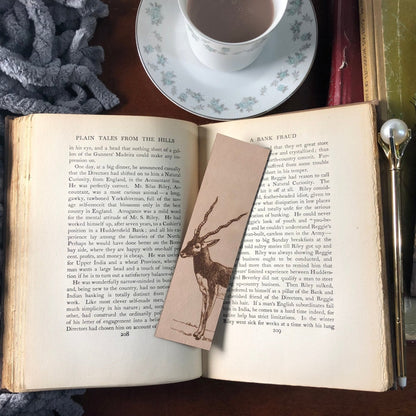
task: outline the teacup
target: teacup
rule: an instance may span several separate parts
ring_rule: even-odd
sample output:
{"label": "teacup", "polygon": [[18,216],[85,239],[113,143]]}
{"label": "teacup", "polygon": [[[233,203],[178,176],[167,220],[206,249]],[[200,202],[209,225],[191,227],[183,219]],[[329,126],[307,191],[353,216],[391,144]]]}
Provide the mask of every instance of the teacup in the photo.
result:
{"label": "teacup", "polygon": [[[282,18],[285,12],[287,6],[288,0],[268,0],[271,5],[271,10],[263,10],[265,16],[260,16],[259,19],[267,19],[269,20],[261,23],[265,25],[261,32],[256,34],[252,38],[242,41],[238,39],[239,33],[236,39],[229,33],[230,40],[223,40],[214,37],[209,31],[210,27],[214,30],[221,29],[220,19],[214,20],[209,15],[210,13],[201,14],[199,22],[195,22],[195,16],[191,17],[193,4],[189,3],[197,0],[178,0],[179,7],[185,21],[187,35],[191,49],[200,62],[212,69],[226,72],[236,71],[246,67],[255,61],[262,51],[271,34]],[[203,7],[211,6],[216,7],[215,11],[221,16],[225,2],[229,12],[232,7],[237,7],[241,5],[244,6],[244,1],[240,0],[199,0]],[[251,20],[255,21],[256,19],[249,20],[244,24],[242,18],[245,14],[238,15],[237,13],[232,17],[233,23],[238,23],[234,32],[242,32],[241,36],[246,35],[239,29],[251,26]],[[258,8],[259,4],[258,0],[249,0],[245,0],[248,5],[250,1]],[[250,27],[251,33],[255,33],[255,30],[261,30],[261,25],[255,29]],[[217,36],[227,36],[222,33]],[[223,27],[225,32],[227,27]],[[268,1],[264,0],[266,5]]]}

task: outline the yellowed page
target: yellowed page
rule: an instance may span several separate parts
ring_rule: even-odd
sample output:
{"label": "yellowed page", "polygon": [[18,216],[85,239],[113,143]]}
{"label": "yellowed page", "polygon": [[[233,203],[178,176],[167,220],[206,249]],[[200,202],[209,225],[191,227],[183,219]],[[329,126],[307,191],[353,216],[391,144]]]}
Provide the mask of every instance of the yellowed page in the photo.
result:
{"label": "yellowed page", "polygon": [[73,387],[155,384],[195,378],[201,375],[200,351],[154,338],[154,331],[180,247],[182,232],[193,205],[197,190],[197,153],[196,126],[190,123],[164,119],[139,117],[41,115],[33,117],[30,171],[30,195],[27,240],[27,282],[24,348],[24,388],[28,390]]}
{"label": "yellowed page", "polygon": [[216,338],[206,361],[206,377],[267,383],[371,390],[385,390],[391,383],[388,319],[385,301],[384,270],[379,201],[379,183],[373,109],[368,103],[272,116],[261,119],[215,124],[201,127],[200,132],[208,150],[214,134],[219,133],[269,146],[272,151],[247,229],[229,296],[225,301]]}

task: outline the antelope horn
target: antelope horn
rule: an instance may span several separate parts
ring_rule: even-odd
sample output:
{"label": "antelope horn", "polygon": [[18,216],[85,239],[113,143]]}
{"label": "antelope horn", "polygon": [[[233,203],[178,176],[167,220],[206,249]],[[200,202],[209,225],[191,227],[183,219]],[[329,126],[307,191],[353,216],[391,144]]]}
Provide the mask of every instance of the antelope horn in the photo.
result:
{"label": "antelope horn", "polygon": [[195,229],[194,234],[195,236],[199,236],[199,234],[203,225],[207,222],[208,216],[209,216],[218,200],[218,195],[217,197],[205,214],[204,217],[203,221],[198,225],[197,229]]}
{"label": "antelope horn", "polygon": [[204,240],[209,237],[217,233],[222,229],[227,227],[234,222],[238,221],[240,219],[244,216],[248,214],[247,213],[243,213],[237,217],[230,220],[225,224],[219,226],[216,230],[209,232],[202,237],[201,236],[201,240]]}

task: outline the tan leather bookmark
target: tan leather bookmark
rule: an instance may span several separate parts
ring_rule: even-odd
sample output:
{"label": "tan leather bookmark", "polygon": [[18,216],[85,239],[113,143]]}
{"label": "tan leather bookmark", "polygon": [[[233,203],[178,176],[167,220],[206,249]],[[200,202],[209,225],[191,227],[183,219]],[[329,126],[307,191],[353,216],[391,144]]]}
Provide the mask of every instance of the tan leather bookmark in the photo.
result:
{"label": "tan leather bookmark", "polygon": [[250,214],[270,152],[268,148],[243,142],[223,135],[217,135],[203,180],[184,240],[156,332],[157,337],[209,350],[211,346],[226,291]]}

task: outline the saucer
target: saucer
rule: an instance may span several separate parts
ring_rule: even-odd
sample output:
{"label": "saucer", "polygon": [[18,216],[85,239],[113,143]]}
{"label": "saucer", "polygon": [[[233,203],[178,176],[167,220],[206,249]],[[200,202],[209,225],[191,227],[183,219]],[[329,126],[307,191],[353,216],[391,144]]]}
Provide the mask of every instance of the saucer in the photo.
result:
{"label": "saucer", "polygon": [[252,117],[265,113],[286,101],[300,86],[308,74],[315,56],[317,44],[317,25],[315,13],[310,0],[300,0],[289,3],[284,16],[270,38],[261,54],[254,63],[242,70],[234,72],[222,72],[213,70],[201,64],[191,51],[185,31],[185,25],[176,0],[142,0],[137,11],[136,22],[136,44],[141,61],[150,79],[165,96],[180,107],[198,116],[215,120],[228,120]]}

